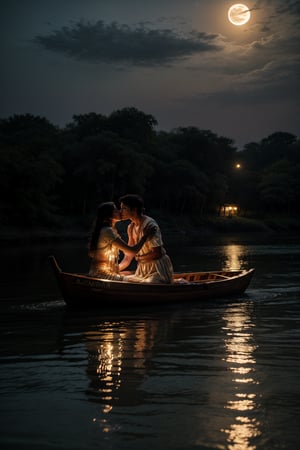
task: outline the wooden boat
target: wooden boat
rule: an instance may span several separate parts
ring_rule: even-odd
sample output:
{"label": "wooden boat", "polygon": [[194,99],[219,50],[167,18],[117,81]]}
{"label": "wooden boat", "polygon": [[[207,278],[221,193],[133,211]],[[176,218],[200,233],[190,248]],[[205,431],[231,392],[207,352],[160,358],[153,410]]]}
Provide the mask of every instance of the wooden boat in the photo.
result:
{"label": "wooden boat", "polygon": [[219,298],[226,298],[230,296],[241,294],[246,290],[254,273],[254,269],[244,270],[225,270],[209,272],[199,272],[177,273],[174,276],[174,284],[161,284],[137,283],[109,280],[92,277],[85,274],[80,274],[63,272],[59,266],[54,256],[50,256],[50,260],[62,294],[65,301],[68,306],[86,307],[91,306],[102,308],[107,308],[116,306],[126,306],[130,305],[140,307],[146,305],[166,305],[178,302],[183,303],[194,301],[198,302],[203,300]]}

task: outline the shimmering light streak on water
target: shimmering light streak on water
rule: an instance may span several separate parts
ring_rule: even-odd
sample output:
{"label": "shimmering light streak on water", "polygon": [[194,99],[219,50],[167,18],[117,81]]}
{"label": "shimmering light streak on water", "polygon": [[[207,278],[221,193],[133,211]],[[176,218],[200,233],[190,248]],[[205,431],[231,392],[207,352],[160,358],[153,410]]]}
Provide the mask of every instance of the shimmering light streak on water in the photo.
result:
{"label": "shimmering light streak on water", "polygon": [[[257,388],[259,381],[256,374],[256,364],[255,353],[257,346],[255,343],[253,334],[255,325],[252,321],[251,316],[251,304],[235,306],[227,309],[223,317],[225,324],[223,328],[225,335],[225,342],[226,356],[225,360],[228,364],[228,370],[233,374],[232,379],[232,387],[233,397],[227,400],[225,407],[236,414],[228,428],[222,430],[227,436],[228,448],[238,450],[251,449],[255,449],[256,445],[253,443],[256,438],[262,434],[260,421],[256,418],[259,417],[259,392]],[[256,417],[252,417],[254,413]]]}

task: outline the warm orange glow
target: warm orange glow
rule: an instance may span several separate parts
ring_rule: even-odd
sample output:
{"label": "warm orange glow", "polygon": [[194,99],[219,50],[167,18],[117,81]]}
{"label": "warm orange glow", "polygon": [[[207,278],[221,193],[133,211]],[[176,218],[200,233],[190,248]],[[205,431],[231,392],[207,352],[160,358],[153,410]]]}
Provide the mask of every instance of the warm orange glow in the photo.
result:
{"label": "warm orange glow", "polygon": [[236,169],[240,169],[241,168],[241,164],[240,163],[236,163],[235,167]]}
{"label": "warm orange glow", "polygon": [[[256,361],[254,354],[256,347],[253,336],[251,318],[246,306],[240,306],[238,309],[234,308],[229,308],[224,317],[225,325],[224,329],[226,333],[225,344],[226,354],[227,352],[226,361],[229,369],[234,375],[239,374],[239,378],[232,377],[232,391],[234,395],[228,398],[224,408],[236,412],[236,416],[232,423],[221,430],[227,437],[228,449],[233,450],[256,450],[256,445],[252,443],[256,437],[261,435],[261,424],[255,417],[255,412],[259,407],[259,396],[257,392],[256,387],[259,383],[256,377],[255,369]],[[252,376],[249,377],[250,372]]]}
{"label": "warm orange glow", "polygon": [[89,372],[93,376],[91,377],[92,391],[97,395],[102,406],[102,413],[108,419],[102,419],[92,418],[93,422],[100,424],[103,433],[109,433],[113,430],[110,424],[110,415],[118,398],[126,392],[126,376],[124,376],[124,367],[126,368],[127,360],[132,358],[136,361],[133,367],[141,372],[145,370],[145,352],[148,352],[152,348],[158,327],[157,321],[139,321],[135,326],[127,326],[120,322],[108,322],[101,325],[97,331],[86,331],[87,347],[90,357],[89,359],[90,363]]}
{"label": "warm orange glow", "polygon": [[222,210],[221,211],[222,215],[232,217],[230,216],[237,215],[239,211],[239,210],[238,206],[233,204],[227,204],[222,206]]}

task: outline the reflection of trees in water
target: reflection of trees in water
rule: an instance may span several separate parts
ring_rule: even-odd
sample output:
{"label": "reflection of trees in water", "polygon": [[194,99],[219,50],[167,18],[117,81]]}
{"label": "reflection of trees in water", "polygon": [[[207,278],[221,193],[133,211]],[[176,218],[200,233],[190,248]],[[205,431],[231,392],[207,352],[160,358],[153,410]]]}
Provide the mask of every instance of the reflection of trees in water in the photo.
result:
{"label": "reflection of trees in water", "polygon": [[159,331],[159,320],[136,320],[125,322],[107,322],[100,324],[97,330],[89,331],[85,332],[86,346],[88,353],[88,366],[87,371],[90,382],[87,394],[90,401],[98,402],[103,405],[103,412],[110,412],[115,404],[122,405],[120,406],[139,404],[141,400],[137,387],[144,378],[148,368],[147,365],[152,354],[153,347]]}

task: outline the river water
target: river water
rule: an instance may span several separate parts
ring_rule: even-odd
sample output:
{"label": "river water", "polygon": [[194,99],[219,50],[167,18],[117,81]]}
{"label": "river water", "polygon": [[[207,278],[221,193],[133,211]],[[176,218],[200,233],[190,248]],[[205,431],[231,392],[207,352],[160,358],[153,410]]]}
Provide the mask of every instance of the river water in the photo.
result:
{"label": "river water", "polygon": [[1,275],[0,413],[0,449],[40,450],[145,449],[167,450],[214,449],[243,450],[298,449],[300,440],[300,238],[285,239],[260,237],[253,239],[238,236],[200,242],[195,245],[172,245],[167,248],[177,271],[256,267],[255,275],[246,293],[236,298],[215,300],[201,304],[179,305],[166,308],[151,308],[110,312],[96,311],[89,312],[68,310],[64,304],[47,259],[48,254],[55,254],[62,268],[69,271],[85,271],[88,266],[85,243],[80,241],[56,244],[24,245],[2,249],[2,262],[6,262]]}

